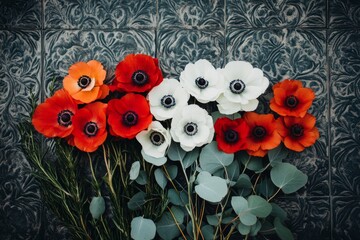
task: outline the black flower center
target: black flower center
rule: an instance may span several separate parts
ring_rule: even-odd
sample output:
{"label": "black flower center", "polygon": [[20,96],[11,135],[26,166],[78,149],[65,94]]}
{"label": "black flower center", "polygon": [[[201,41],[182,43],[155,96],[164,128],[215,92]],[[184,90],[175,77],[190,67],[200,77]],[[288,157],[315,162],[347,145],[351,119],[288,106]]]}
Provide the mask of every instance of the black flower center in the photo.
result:
{"label": "black flower center", "polygon": [[238,140],[238,133],[235,131],[231,129],[230,129],[226,131],[225,132],[224,137],[225,135],[225,141],[228,143],[236,143]]}
{"label": "black flower center", "polygon": [[246,86],[245,85],[243,81],[239,79],[238,79],[231,81],[229,87],[232,93],[237,94],[238,94],[242,93],[245,89]]}
{"label": "black flower center", "polygon": [[160,133],[155,131],[150,134],[150,139],[153,145],[154,144],[155,146],[159,146],[162,145],[162,144],[165,140],[164,136]]}
{"label": "black flower center", "polygon": [[123,124],[128,126],[132,126],[136,124],[138,120],[138,116],[135,112],[129,111],[127,112],[123,115],[122,120]]}
{"label": "black flower center", "polygon": [[135,85],[140,86],[144,85],[149,81],[149,77],[148,77],[147,73],[143,72],[145,71],[139,70],[137,71],[135,71],[132,76],[132,81]]}
{"label": "black flower center", "polygon": [[198,131],[198,127],[196,123],[190,122],[191,123],[187,123],[184,127],[184,131],[187,135],[191,136],[195,135]]}
{"label": "black flower center", "polygon": [[58,120],[59,125],[66,127],[72,124],[71,118],[73,115],[74,114],[70,111],[68,110],[65,110],[61,111],[58,115],[57,122]]}
{"label": "black flower center", "polygon": [[294,108],[297,107],[297,106],[299,102],[297,98],[298,97],[296,97],[292,95],[291,95],[287,97],[285,101],[285,105],[290,108]]}
{"label": "black flower center", "polygon": [[89,86],[91,82],[91,78],[88,76],[85,75],[81,76],[78,80],[78,86],[83,89]]}
{"label": "black flower center", "polygon": [[302,126],[298,124],[293,125],[290,129],[291,133],[291,136],[297,138],[303,136],[304,130]]}
{"label": "black flower center", "polygon": [[267,133],[265,128],[261,126],[256,126],[254,129],[253,127],[252,134],[256,139],[261,139],[265,137]]}
{"label": "black flower center", "polygon": [[84,132],[87,136],[91,137],[96,135],[98,131],[98,127],[96,123],[92,122],[88,122],[85,126],[84,128]]}
{"label": "black flower center", "polygon": [[166,95],[162,97],[161,102],[162,106],[167,107],[165,108],[170,108],[174,106],[176,103],[175,98],[171,95]]}
{"label": "black flower center", "polygon": [[209,82],[202,77],[198,77],[195,81],[196,85],[201,89],[204,89],[208,86]]}

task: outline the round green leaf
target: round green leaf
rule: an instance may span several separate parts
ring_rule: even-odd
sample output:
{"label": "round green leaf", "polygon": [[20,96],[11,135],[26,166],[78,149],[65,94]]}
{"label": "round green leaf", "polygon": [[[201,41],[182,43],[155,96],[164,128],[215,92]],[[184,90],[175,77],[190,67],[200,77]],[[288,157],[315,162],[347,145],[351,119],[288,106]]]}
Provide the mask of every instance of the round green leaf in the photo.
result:
{"label": "round green leaf", "polygon": [[240,174],[240,170],[239,163],[237,161],[233,161],[230,165],[226,167],[226,171],[228,175],[228,179],[232,181],[237,182],[238,179]]}
{"label": "round green leaf", "polygon": [[149,240],[154,239],[156,232],[156,228],[155,224],[151,219],[147,219],[142,217],[135,217],[131,222],[131,235],[132,239],[139,240]]}
{"label": "round green leaf", "polygon": [[236,214],[240,215],[240,214],[248,209],[248,202],[244,197],[240,196],[233,196],[231,200],[231,205]]}
{"label": "round green leaf", "polygon": [[250,232],[250,236],[256,236],[260,230],[262,226],[263,225],[259,222],[261,221],[257,221],[255,225],[251,226]]}
{"label": "round green leaf", "polygon": [[288,163],[279,163],[273,167],[270,172],[270,176],[272,181],[277,187],[281,188],[284,193],[287,194],[295,192],[299,189],[303,187],[306,183],[308,179],[307,175],[306,175],[300,171],[294,166]]}
{"label": "round green leaf", "polygon": [[240,159],[241,163],[248,169],[254,171],[258,171],[264,168],[263,162],[264,162],[263,158],[259,157],[256,157],[248,155],[246,151],[241,151],[236,154],[236,158],[239,159]]}
{"label": "round green leaf", "polygon": [[185,169],[186,169],[192,165],[196,160],[199,156],[200,152],[200,148],[196,148],[191,151],[186,153],[186,154],[183,160],[183,164]]}
{"label": "round green leaf", "polygon": [[186,152],[181,148],[180,144],[173,141],[170,146],[168,150],[167,155],[168,156],[170,160],[175,161],[182,161],[184,159]]}
{"label": "round green leaf", "polygon": [[176,223],[174,219],[170,213],[169,212],[165,212],[162,216],[160,220],[156,223],[156,230],[158,234],[162,239],[166,240],[170,240],[175,238],[179,236],[180,234],[180,232]]}
{"label": "round green leaf", "polygon": [[129,175],[130,175],[130,180],[134,180],[138,177],[140,170],[140,163],[139,161],[135,161],[135,163],[134,161],[131,167]]}
{"label": "round green leaf", "polygon": [[274,149],[268,151],[268,155],[269,161],[271,165],[272,166],[278,165],[277,164],[282,162],[287,156],[289,152],[289,150],[285,148],[281,143],[279,146]]}
{"label": "round green leaf", "polygon": [[144,192],[140,191],[141,192],[136,193],[128,202],[127,204],[129,209],[132,210],[134,210],[141,209],[142,205],[146,204],[145,203],[146,194]]}
{"label": "round green leaf", "polygon": [[169,174],[171,180],[175,179],[177,177],[178,171],[178,167],[175,165],[171,165],[166,168],[166,169]]}
{"label": "round green leaf", "polygon": [[155,179],[159,186],[164,190],[167,184],[167,180],[164,174],[160,168],[159,168],[154,171]]}
{"label": "round green leaf", "polygon": [[283,223],[287,218],[287,212],[284,210],[278,205],[274,203],[271,203],[272,206],[272,210],[271,215],[275,217],[279,218],[279,220]]}
{"label": "round green leaf", "polygon": [[272,182],[270,178],[266,176],[267,177],[263,178],[257,186],[257,187],[256,191],[265,197],[268,198],[274,194],[275,190],[275,186]]}
{"label": "round green leaf", "polygon": [[142,150],[141,149],[141,153],[145,161],[146,161],[156,166],[160,166],[166,163],[167,159],[168,158],[164,157],[156,158],[148,155]]}
{"label": "round green leaf", "polygon": [[91,214],[94,219],[98,219],[105,211],[105,202],[103,197],[101,196],[97,197],[93,197],[90,204],[89,209]]}
{"label": "round green leaf", "polygon": [[203,171],[206,171],[212,174],[218,170],[225,167],[230,165],[233,162],[234,158],[234,154],[229,154],[219,151],[217,146],[217,142],[213,141],[205,146],[202,150],[200,154],[199,160],[200,166]]}
{"label": "round green leaf", "polygon": [[139,174],[135,181],[139,184],[141,185],[145,185],[147,182],[147,176],[145,171],[141,170],[139,173]]}
{"label": "round green leaf", "polygon": [[251,213],[258,217],[263,218],[267,217],[271,212],[272,211],[272,207],[270,203],[269,203],[264,199],[259,196],[255,195],[252,195],[248,197],[248,208]]}
{"label": "round green leaf", "polygon": [[274,225],[276,233],[279,237],[282,240],[292,240],[294,239],[292,234],[291,231],[282,224],[279,218],[275,218],[274,221]]}
{"label": "round green leaf", "polygon": [[169,200],[169,202],[175,205],[180,206],[184,206],[188,203],[188,199],[187,195],[184,191],[176,192],[176,190],[174,189],[170,189],[168,190],[168,194],[167,196]]}
{"label": "round green leaf", "polygon": [[214,228],[210,225],[203,225],[205,226],[201,227],[201,231],[203,235],[205,240],[212,240],[214,237]]}
{"label": "round green leaf", "polygon": [[197,181],[198,185],[195,186],[195,192],[202,198],[210,202],[220,202],[226,195],[228,191],[226,180],[223,179],[219,177],[213,176],[208,172],[203,171],[198,174]]}
{"label": "round green leaf", "polygon": [[241,223],[240,222],[237,226],[238,231],[243,235],[246,235],[250,233],[251,226],[248,226]]}

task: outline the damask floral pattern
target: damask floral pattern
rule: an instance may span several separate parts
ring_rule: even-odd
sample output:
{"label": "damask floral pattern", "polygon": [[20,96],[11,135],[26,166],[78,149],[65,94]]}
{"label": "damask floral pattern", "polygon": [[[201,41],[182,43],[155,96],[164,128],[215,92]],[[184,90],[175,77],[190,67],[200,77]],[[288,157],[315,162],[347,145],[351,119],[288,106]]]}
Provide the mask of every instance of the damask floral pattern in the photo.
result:
{"label": "damask floral pattern", "polygon": [[356,0],[208,0],[180,1],[162,0],[41,0],[2,0],[0,6],[0,227],[0,239],[70,239],[68,232],[62,223],[44,206],[36,183],[30,174],[29,165],[20,150],[20,138],[17,125],[31,110],[29,98],[31,91],[37,100],[49,96],[51,85],[59,86],[70,65],[78,61],[98,60],[103,63],[107,71],[107,82],[113,78],[116,64],[128,53],[146,53],[158,58],[165,77],[178,77],[187,63],[203,58],[207,59],[216,67],[223,67],[229,60],[245,60],[262,69],[273,85],[286,77],[298,79],[316,92],[316,99],[310,111],[316,116],[321,138],[316,144],[302,153],[290,156],[285,160],[294,164],[310,177],[305,188],[289,198],[281,198],[278,203],[287,209],[289,218],[288,223],[298,239],[357,239],[360,228],[360,198],[360,167],[359,163],[360,141],[360,2]]}

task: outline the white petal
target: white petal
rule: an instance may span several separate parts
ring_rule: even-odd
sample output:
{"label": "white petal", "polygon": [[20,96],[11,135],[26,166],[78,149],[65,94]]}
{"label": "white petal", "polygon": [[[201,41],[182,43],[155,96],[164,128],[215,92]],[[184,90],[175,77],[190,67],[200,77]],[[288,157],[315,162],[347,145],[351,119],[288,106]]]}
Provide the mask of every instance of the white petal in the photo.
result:
{"label": "white petal", "polygon": [[261,86],[246,86],[244,91],[240,94],[238,94],[245,98],[249,100],[254,99],[255,99],[260,96],[263,92],[262,90],[263,90]]}
{"label": "white petal", "polygon": [[244,105],[241,105],[242,110],[247,112],[252,111],[253,111],[257,108],[259,101],[257,99],[254,99],[250,100],[248,104]]}
{"label": "white petal", "polygon": [[253,67],[252,66],[249,62],[243,61],[232,61],[225,65],[224,72],[223,72],[225,76],[226,81],[231,82],[232,80],[239,79],[244,81],[245,84],[246,82],[246,76],[250,74]]}

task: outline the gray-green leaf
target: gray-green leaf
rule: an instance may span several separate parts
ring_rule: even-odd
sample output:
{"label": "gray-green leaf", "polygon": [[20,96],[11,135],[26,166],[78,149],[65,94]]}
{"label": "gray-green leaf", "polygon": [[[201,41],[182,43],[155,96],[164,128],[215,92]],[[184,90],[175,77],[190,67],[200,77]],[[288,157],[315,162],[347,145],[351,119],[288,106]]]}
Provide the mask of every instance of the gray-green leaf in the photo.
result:
{"label": "gray-green leaf", "polygon": [[135,163],[134,161],[131,167],[129,175],[130,175],[130,180],[134,180],[138,177],[140,170],[140,163],[139,161],[135,161]]}
{"label": "gray-green leaf", "polygon": [[140,191],[141,192],[136,193],[128,202],[127,204],[129,209],[132,210],[142,209],[141,208],[143,204],[144,206],[146,194],[144,192]]}
{"label": "gray-green leaf", "polygon": [[292,240],[294,239],[292,234],[291,231],[282,224],[279,218],[275,218],[274,223],[275,230],[277,234],[281,240]]}
{"label": "gray-green leaf", "polygon": [[154,171],[155,179],[159,186],[164,190],[167,184],[167,180],[164,174],[160,168],[159,168]]}
{"label": "gray-green leaf", "polygon": [[220,202],[226,195],[228,191],[226,180],[223,179],[219,177],[213,176],[208,172],[203,171],[198,174],[197,181],[198,185],[195,186],[195,192],[202,198],[210,202]]}
{"label": "gray-green leaf", "polygon": [[135,217],[131,222],[131,237],[136,240],[150,240],[154,238],[156,233],[156,228],[155,224],[151,219],[147,219],[142,217]]}
{"label": "gray-green leaf", "polygon": [[225,167],[230,165],[233,162],[234,158],[234,154],[229,154],[219,151],[217,146],[217,142],[213,141],[207,145],[203,148],[200,154],[199,160],[200,166],[203,171],[206,171],[212,174],[218,170]]}
{"label": "gray-green leaf", "polygon": [[284,193],[287,194],[295,192],[306,184],[308,177],[294,166],[288,163],[279,163],[273,167],[270,172],[270,176],[272,181],[277,187],[281,188]]}
{"label": "gray-green leaf", "polygon": [[94,219],[98,219],[105,211],[105,202],[103,197],[101,196],[97,197],[93,197],[90,204],[89,209],[91,214]]}

